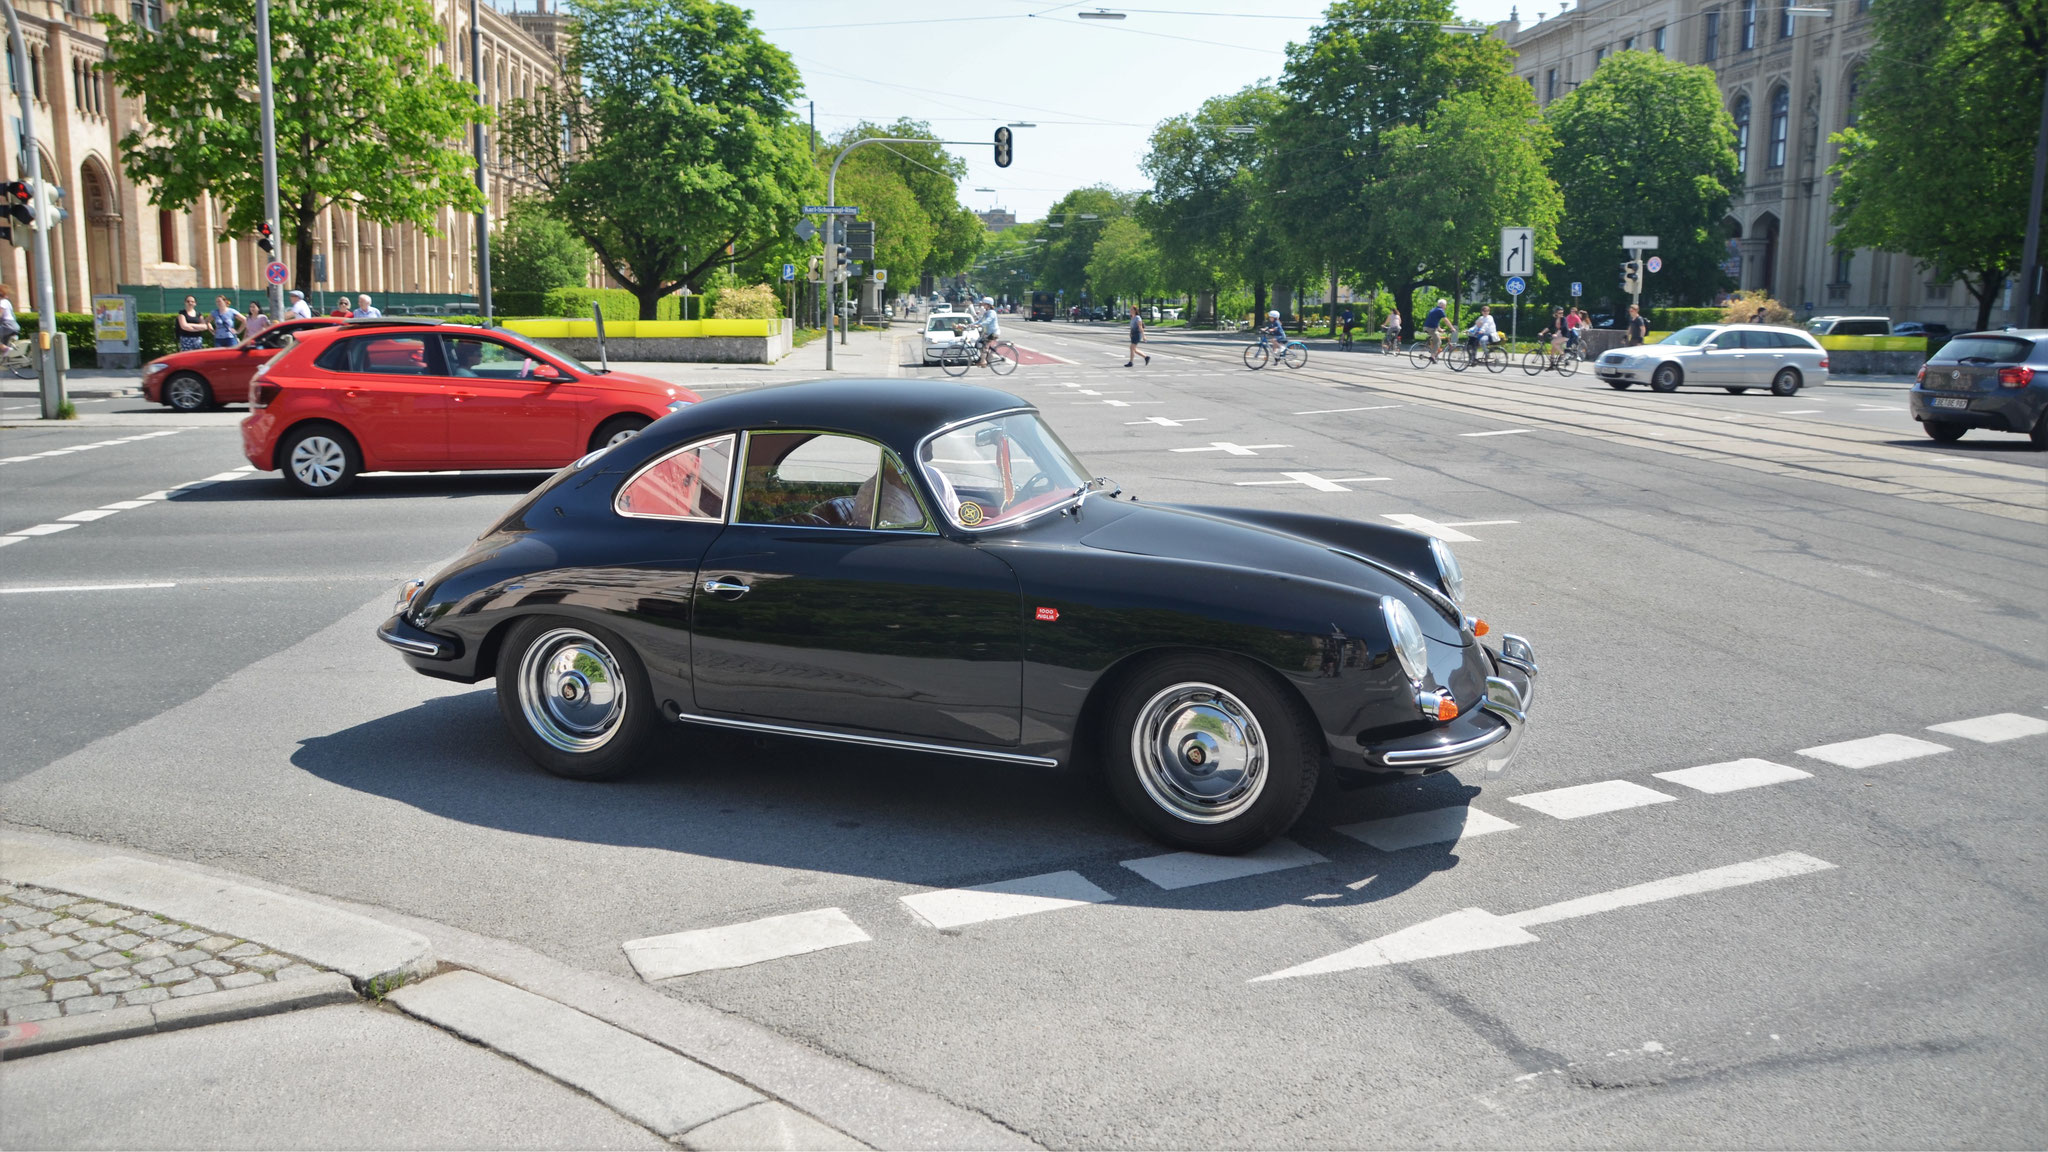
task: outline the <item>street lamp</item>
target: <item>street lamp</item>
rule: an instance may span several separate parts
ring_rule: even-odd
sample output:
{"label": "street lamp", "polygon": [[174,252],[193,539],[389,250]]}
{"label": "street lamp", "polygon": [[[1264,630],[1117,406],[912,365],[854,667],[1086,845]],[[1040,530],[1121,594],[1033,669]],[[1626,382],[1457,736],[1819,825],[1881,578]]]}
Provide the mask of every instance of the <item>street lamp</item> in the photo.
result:
{"label": "street lamp", "polygon": [[1247,124],[1225,125],[1222,130],[1225,134],[1236,135],[1248,135],[1255,134],[1257,130],[1256,126]]}
{"label": "street lamp", "polygon": [[1105,20],[1121,20],[1126,19],[1127,14],[1103,9],[1097,9],[1092,11],[1085,11],[1077,14],[1080,19]]}

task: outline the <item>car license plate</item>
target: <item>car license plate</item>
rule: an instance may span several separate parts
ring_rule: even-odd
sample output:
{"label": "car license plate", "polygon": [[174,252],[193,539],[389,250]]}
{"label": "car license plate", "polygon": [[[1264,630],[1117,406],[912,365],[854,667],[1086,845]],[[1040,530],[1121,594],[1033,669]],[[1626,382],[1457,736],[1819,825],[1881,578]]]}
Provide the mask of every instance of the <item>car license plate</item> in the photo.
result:
{"label": "car license plate", "polygon": [[1933,407],[1952,409],[1968,409],[1969,401],[1964,398],[1934,398]]}

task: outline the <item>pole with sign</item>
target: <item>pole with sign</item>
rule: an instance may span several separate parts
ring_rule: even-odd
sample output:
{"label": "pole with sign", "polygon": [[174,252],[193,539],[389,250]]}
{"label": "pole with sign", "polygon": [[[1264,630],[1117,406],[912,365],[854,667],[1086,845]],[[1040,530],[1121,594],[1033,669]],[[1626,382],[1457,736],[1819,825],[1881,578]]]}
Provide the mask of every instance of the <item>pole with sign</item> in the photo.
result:
{"label": "pole with sign", "polygon": [[1631,299],[1631,306],[1637,308],[1639,315],[1643,268],[1643,250],[1658,248],[1658,237],[1654,235],[1623,235],[1621,246],[1629,250],[1634,272],[1629,284]]}
{"label": "pole with sign", "polygon": [[1519,299],[1526,289],[1526,282],[1521,275],[1509,276],[1506,282],[1506,291],[1511,295],[1511,349],[1518,345],[1518,331]]}

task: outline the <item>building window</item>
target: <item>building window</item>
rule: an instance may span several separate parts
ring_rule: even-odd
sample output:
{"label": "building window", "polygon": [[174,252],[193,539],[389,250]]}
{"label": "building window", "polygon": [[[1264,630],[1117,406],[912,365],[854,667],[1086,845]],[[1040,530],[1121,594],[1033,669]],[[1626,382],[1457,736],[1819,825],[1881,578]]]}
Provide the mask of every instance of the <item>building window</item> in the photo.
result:
{"label": "building window", "polygon": [[1556,100],[1558,87],[1557,69],[1551,68],[1546,71],[1545,88],[1545,103]]}
{"label": "building window", "polygon": [[173,213],[167,210],[159,210],[159,229],[160,257],[162,263],[173,264],[178,263],[177,254],[176,220]]}
{"label": "building window", "polygon": [[1741,22],[1740,31],[1739,50],[1744,51],[1754,50],[1757,43],[1757,0],[1743,0],[1740,17]]}
{"label": "building window", "polygon": [[1779,11],[1778,39],[1783,40],[1792,37],[1794,30],[1794,16],[1791,10],[1791,5],[1789,1],[1781,4]]}
{"label": "building window", "polygon": [[1858,122],[1862,66],[1859,64],[1850,70],[1845,87],[1845,124],[1853,128]]}
{"label": "building window", "polygon": [[1607,51],[1605,45],[1595,49],[1595,66],[1596,70],[1603,61]]}
{"label": "building window", "polygon": [[1854,254],[1853,249],[1837,248],[1834,253],[1834,271],[1832,283],[1839,284],[1850,284],[1853,267]]}
{"label": "building window", "polygon": [[1661,55],[1666,53],[1667,46],[1666,27],[1660,26],[1653,30],[1652,39],[1654,51]]}
{"label": "building window", "polygon": [[162,0],[130,0],[130,22],[141,26],[150,31],[161,30],[163,15],[163,7]]}
{"label": "building window", "polygon": [[1705,20],[1703,62],[1712,62],[1718,57],[1721,14],[1717,10],[1706,13]]}
{"label": "building window", "polygon": [[32,91],[33,97],[40,102],[45,99],[44,86],[43,51],[39,48],[29,50],[28,59],[31,75]]}
{"label": "building window", "polygon": [[1776,169],[1785,166],[1789,129],[1789,89],[1780,86],[1772,95],[1770,105],[1769,146],[1769,167]]}
{"label": "building window", "polygon": [[1732,112],[1735,128],[1735,134],[1738,174],[1745,174],[1750,136],[1751,114],[1751,101],[1745,93],[1737,96]]}

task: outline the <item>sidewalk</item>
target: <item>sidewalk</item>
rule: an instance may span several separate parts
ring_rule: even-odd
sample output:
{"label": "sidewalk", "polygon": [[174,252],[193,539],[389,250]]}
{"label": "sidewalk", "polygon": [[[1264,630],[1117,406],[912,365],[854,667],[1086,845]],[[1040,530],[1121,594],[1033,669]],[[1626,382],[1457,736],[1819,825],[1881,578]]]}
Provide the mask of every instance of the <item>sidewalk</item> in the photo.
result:
{"label": "sidewalk", "polygon": [[984,1117],[746,1022],[633,981],[573,969],[515,945],[372,908],[351,906],[199,868],[25,831],[0,829],[0,1006],[0,1147],[154,1146],[413,1147],[1032,1148],[1030,1141]]}

